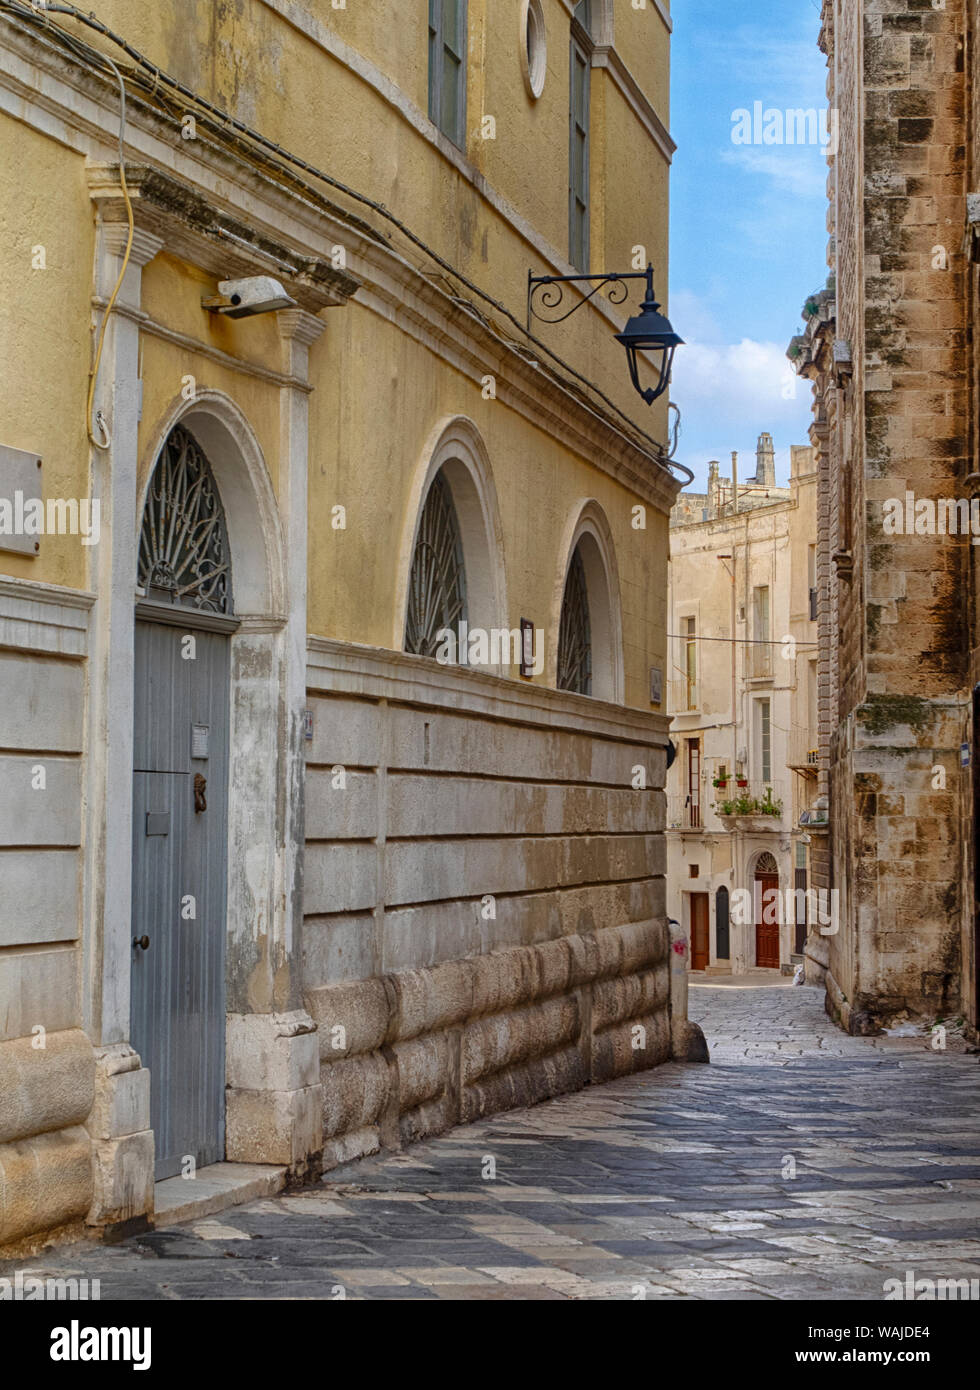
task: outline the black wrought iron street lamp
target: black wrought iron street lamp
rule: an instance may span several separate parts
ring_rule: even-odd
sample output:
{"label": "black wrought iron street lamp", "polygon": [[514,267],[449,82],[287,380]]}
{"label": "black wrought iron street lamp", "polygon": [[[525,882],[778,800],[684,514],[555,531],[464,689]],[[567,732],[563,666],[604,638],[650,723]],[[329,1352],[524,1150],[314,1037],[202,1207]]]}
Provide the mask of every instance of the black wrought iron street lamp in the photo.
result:
{"label": "black wrought iron street lamp", "polygon": [[[662,314],[654,292],[652,263],[645,271],[596,275],[548,276],[528,276],[528,327],[533,316],[542,322],[555,323],[564,321],[591,299],[606,285],[610,285],[609,303],[622,304],[628,296],[626,281],[639,279],[646,280],[646,294],[638,314],[629,319],[623,332],[613,336],[626,348],[631,379],[638,393],[649,406],[664,393],[669,384],[675,350],[684,341],[674,331],[668,319]],[[570,308],[562,312],[565,283],[592,283],[594,287]],[[644,388],[640,381],[638,355],[647,353],[657,378],[655,386]]]}

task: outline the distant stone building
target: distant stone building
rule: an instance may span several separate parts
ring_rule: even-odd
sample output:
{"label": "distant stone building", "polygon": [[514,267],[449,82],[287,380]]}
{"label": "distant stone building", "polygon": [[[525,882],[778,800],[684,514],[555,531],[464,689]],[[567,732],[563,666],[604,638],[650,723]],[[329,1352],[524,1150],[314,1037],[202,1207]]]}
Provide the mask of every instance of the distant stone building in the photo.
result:
{"label": "distant stone building", "polygon": [[671,676],[668,687],[675,758],[668,776],[668,911],[689,935],[692,969],[739,973],[755,965],[788,971],[802,960],[808,929],[817,928],[817,903],[807,903],[813,843],[819,832],[799,823],[813,818],[816,795],[816,635],[815,610],[816,480],[812,447],[792,447],[789,487],[776,487],[773,439],[765,432],[759,438],[754,474],[739,482],[735,454],[731,478],[720,476],[719,463],[710,462],[707,494],[682,493],[671,514],[671,556],[668,591]]}
{"label": "distant stone building", "polygon": [[806,329],[790,344],[789,356],[814,386],[813,440],[818,474],[819,776],[830,805],[830,855],[814,859],[814,875],[838,896],[840,930],[813,944],[826,969],[828,1008],[851,1032],[865,1032],[907,1014],[931,1018],[960,1013],[977,1026],[976,833],[978,729],[977,564],[970,538],[978,493],[975,333],[979,210],[970,192],[980,186],[976,6],[953,0],[937,6],[913,0],[824,0],[820,44],[828,59],[828,97],[839,118],[839,146],[829,151],[829,281],[805,306]]}

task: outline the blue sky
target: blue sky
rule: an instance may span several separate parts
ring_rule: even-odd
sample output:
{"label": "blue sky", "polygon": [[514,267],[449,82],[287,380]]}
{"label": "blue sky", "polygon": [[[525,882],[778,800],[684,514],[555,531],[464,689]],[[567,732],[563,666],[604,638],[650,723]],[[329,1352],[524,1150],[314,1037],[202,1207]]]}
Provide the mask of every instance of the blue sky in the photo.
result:
{"label": "blue sky", "polygon": [[826,156],[819,147],[795,144],[733,144],[733,112],[761,101],[763,110],[826,109],[826,65],[817,45],[819,6],[816,0],[673,0],[671,132],[678,145],[671,173],[670,318],[687,345],[677,351],[670,394],[682,410],[682,435],[677,457],[697,473],[696,488],[704,482],[707,460],[718,457],[727,473],[733,448],[740,452],[740,477],[753,468],[756,439],[762,429],[772,432],[777,451],[777,479],[788,477],[789,444],[807,444],[811,391],[808,382],[792,379],[784,353],[791,336],[801,330],[801,305],[826,280]]}

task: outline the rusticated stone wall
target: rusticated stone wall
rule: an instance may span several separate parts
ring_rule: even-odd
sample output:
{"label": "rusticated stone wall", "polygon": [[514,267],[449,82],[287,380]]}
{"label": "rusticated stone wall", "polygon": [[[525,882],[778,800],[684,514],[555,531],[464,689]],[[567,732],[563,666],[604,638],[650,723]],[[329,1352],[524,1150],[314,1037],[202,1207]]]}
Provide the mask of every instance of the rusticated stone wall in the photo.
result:
{"label": "rusticated stone wall", "polygon": [[666,721],[656,716],[403,656],[317,642],[310,658],[314,735],[308,751],[303,953],[304,1004],[318,1028],[326,1166],[381,1147],[394,1147],[464,1122],[659,1063],[670,1057],[669,948],[664,902],[664,795]]}

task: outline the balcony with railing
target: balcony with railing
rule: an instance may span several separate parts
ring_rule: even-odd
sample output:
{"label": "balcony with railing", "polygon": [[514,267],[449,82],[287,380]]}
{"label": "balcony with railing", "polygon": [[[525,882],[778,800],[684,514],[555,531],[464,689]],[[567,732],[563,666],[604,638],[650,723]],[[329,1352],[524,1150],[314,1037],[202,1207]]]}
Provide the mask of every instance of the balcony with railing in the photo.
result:
{"label": "balcony with railing", "polygon": [[687,794],[674,794],[667,797],[667,829],[679,831],[697,831],[703,829],[704,809],[703,803]]}
{"label": "balcony with railing", "polygon": [[725,828],[758,832],[781,832],[787,823],[787,802],[784,784],[779,781],[751,781],[731,777],[725,785],[712,788],[714,813]]}
{"label": "balcony with railing", "polygon": [[787,746],[787,766],[793,770],[816,779],[819,769],[819,752],[816,735],[811,729],[792,729],[788,737]]}

